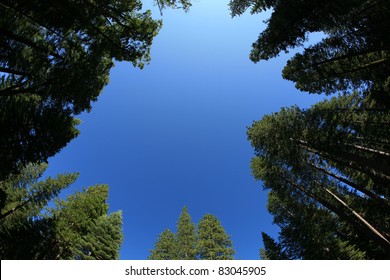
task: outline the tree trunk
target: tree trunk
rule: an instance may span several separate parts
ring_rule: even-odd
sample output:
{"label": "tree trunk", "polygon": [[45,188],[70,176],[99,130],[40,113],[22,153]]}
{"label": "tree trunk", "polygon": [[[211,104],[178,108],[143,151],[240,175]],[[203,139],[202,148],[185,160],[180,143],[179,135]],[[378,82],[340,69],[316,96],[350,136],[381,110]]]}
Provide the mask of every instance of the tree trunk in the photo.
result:
{"label": "tree trunk", "polygon": [[[377,230],[363,218],[341,200],[336,199],[341,207],[349,211],[346,212],[339,208],[335,205],[328,201],[315,194],[310,192],[301,186],[297,185],[287,177],[283,177],[290,185],[304,193],[306,195],[312,198],[337,215],[344,220],[352,225],[355,229],[368,238],[372,240],[380,246],[386,250],[390,250],[390,241],[388,240]],[[358,218],[359,222],[353,218],[349,215],[353,213],[353,217]],[[321,187],[321,189],[325,191],[329,194],[330,191],[326,190],[325,188]],[[338,198],[336,197],[332,196],[334,198]]]}
{"label": "tree trunk", "polygon": [[390,181],[390,176],[386,173],[390,173],[390,166],[385,166],[373,160],[361,157],[360,156],[343,151],[337,150],[333,152],[337,154],[337,158],[336,156],[325,151],[321,151],[311,146],[305,141],[300,139],[296,140],[289,138],[297,143],[304,149],[320,156],[324,158],[354,169],[361,172],[365,172],[369,174],[382,180]]}
{"label": "tree trunk", "polygon": [[42,52],[43,54],[50,55],[58,59],[59,59],[63,60],[64,58],[62,56],[55,52],[37,44],[37,43],[26,38],[18,35],[0,26],[0,33],[9,38],[15,41],[19,42],[28,46],[34,49],[36,49]]}
{"label": "tree trunk", "polygon": [[342,182],[359,191],[363,193],[374,200],[380,205],[390,208],[390,203],[376,194],[357,184],[349,180],[321,167],[316,165],[312,163],[309,163],[311,166],[320,171]]}

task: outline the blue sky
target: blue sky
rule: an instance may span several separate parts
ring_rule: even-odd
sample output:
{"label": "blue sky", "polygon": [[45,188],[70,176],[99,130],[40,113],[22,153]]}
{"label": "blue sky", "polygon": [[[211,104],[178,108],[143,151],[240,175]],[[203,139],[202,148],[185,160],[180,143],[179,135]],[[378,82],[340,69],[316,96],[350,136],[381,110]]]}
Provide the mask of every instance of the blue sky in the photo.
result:
{"label": "blue sky", "polygon": [[[124,242],[121,251],[121,259],[146,259],[158,236],[166,227],[175,230],[177,220],[183,206],[187,206],[195,223],[207,212],[216,215],[230,236],[239,259],[258,259],[262,230],[276,237],[277,229],[272,223],[272,217],[266,212],[266,194],[262,189],[261,183],[254,180],[249,166],[253,151],[246,137],[246,128],[264,115],[295,104],[304,108],[318,101],[320,97],[298,92],[291,83],[282,79],[281,71],[289,56],[283,55],[270,61],[254,64],[249,59],[250,46],[265,26],[263,22],[267,15],[246,15],[232,19],[227,6],[228,0],[195,0],[189,14],[175,9],[164,12],[162,29],[154,41],[151,54],[153,61],[142,70],[134,68],[128,63],[117,63],[111,72],[110,81],[90,113],[81,115],[80,136],[49,161],[50,165],[46,175],[77,171],[81,173],[79,179],[64,195],[86,186],[108,183],[110,211],[123,210]],[[159,11],[146,0],[143,8],[151,8],[155,17],[160,18]]]}

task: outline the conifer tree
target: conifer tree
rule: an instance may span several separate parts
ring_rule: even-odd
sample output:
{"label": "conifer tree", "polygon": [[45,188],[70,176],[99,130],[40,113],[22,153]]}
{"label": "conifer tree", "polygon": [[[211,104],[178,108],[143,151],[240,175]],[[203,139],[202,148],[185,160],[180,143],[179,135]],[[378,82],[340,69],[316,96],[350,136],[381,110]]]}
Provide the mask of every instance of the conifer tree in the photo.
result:
{"label": "conifer tree", "polygon": [[0,182],[1,197],[0,220],[0,259],[42,259],[48,248],[47,242],[52,240],[51,233],[55,225],[52,219],[46,219],[42,217],[42,213],[48,202],[59,195],[60,191],[66,188],[75,181],[78,176],[78,173],[60,175],[56,178],[47,178],[43,181],[39,181],[39,179],[47,168],[47,164],[35,165],[37,164],[30,164],[18,175],[14,176],[8,180]]}
{"label": "conifer tree", "polygon": [[262,237],[264,246],[265,247],[260,249],[260,255],[261,259],[266,260],[287,260],[288,256],[283,252],[283,247],[271,237],[267,234],[264,232],[262,232]]}
{"label": "conifer tree", "polygon": [[169,229],[165,229],[158,237],[157,241],[155,242],[155,246],[153,250],[151,250],[151,252],[148,258],[148,259],[153,260],[173,260],[177,259],[177,246],[174,233],[170,230]]}
{"label": "conifer tree", "polygon": [[65,200],[56,199],[54,207],[49,207],[48,202],[59,195],[59,191],[67,187],[76,180],[78,174],[68,174],[60,175],[56,178],[48,178],[44,181],[39,181],[46,167],[45,165],[29,165],[21,174],[6,181],[1,182],[2,198],[0,226],[0,259],[118,259],[119,251],[123,238],[122,229],[122,215],[120,211],[109,214],[107,202],[108,190],[108,185],[99,185],[87,188],[70,196]]}
{"label": "conifer tree", "polygon": [[335,0],[323,1],[299,0],[274,1],[264,0],[230,0],[230,8],[233,16],[241,15],[248,9],[254,14],[272,9],[272,15],[267,21],[267,25],[253,45],[250,57],[252,61],[256,62],[273,58],[284,52],[301,47],[308,39],[310,33],[321,32],[323,39],[314,45],[304,48],[303,52],[297,53],[287,64],[283,72],[284,77],[295,82],[296,87],[303,91],[320,94],[331,94],[339,92],[351,93],[358,89],[364,95],[371,94],[375,100],[385,103],[389,106],[390,39],[390,21],[388,16],[390,9],[390,1],[352,0],[346,0],[342,2]]}
{"label": "conifer tree", "polygon": [[193,223],[190,215],[189,215],[187,207],[183,207],[181,214],[177,223],[176,239],[177,251],[177,258],[180,260],[192,260],[196,258],[196,231],[194,223]]}
{"label": "conifer tree", "polygon": [[[112,0],[89,1],[59,0],[55,1],[25,0],[5,0],[0,2],[0,132],[0,181],[17,172],[31,162],[45,162],[50,157],[57,153],[78,135],[76,115],[92,109],[92,103],[97,100],[104,87],[109,81],[109,73],[115,61],[126,61],[137,67],[142,68],[151,61],[150,52],[152,42],[162,26],[162,21],[153,19],[150,11],[142,11],[142,2],[138,0]],[[192,4],[187,0],[156,0],[161,8],[171,7],[188,10]]]}
{"label": "conifer tree", "polygon": [[215,216],[208,214],[202,217],[197,226],[192,222],[187,207],[183,207],[181,214],[177,223],[177,232],[173,233],[168,229],[164,230],[158,237],[157,241],[154,248],[148,258],[148,259],[159,260],[170,260],[174,259],[181,260],[197,260],[201,259],[218,260],[226,260],[233,259],[235,252],[232,246],[232,242],[219,221]]}
{"label": "conifer tree", "polygon": [[49,216],[53,218],[56,225],[53,238],[55,238],[51,252],[56,252],[49,258],[60,259],[108,260],[119,258],[119,250],[123,239],[122,228],[122,214],[120,211],[108,214],[108,205],[106,202],[108,198],[108,185],[97,185],[86,188],[81,192],[77,192],[69,197],[65,200],[57,200],[55,209],[50,209]]}
{"label": "conifer tree", "polygon": [[387,110],[375,102],[356,94],[336,98],[318,103],[308,110],[302,110],[297,107],[283,108],[280,112],[265,116],[248,130],[248,136],[256,152],[256,156],[252,162],[253,176],[262,180],[265,188],[272,190],[269,200],[269,209],[275,216],[276,222],[287,230],[280,232],[290,258],[360,258],[364,256],[368,258],[387,258],[390,245],[389,228],[389,195],[387,185],[389,181],[389,162],[388,143],[389,131],[385,127],[374,129],[371,124],[388,122],[389,115]]}
{"label": "conifer tree", "polygon": [[232,242],[229,236],[225,231],[220,222],[215,216],[210,214],[205,214],[201,219],[198,224],[198,233],[197,252],[200,260],[232,260],[234,256],[235,252],[232,246]]}

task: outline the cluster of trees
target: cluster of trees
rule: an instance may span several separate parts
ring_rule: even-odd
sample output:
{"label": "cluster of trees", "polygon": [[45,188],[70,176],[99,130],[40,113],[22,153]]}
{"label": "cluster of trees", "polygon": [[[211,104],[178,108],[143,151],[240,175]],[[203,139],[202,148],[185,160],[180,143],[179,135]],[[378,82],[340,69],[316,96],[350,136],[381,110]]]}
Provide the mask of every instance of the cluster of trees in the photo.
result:
{"label": "cluster of trees", "polygon": [[142,6],[139,0],[74,1],[70,0],[54,1],[24,0],[10,1],[0,3],[0,104],[1,108],[0,125],[2,133],[0,137],[0,180],[6,178],[10,173],[14,174],[29,163],[43,162],[58,152],[78,135],[76,114],[91,110],[91,103],[96,101],[103,88],[109,82],[109,72],[113,65],[113,61],[128,61],[141,68],[150,61],[150,48],[154,37],[161,27],[161,21],[153,20],[150,12],[140,12]]}
{"label": "cluster of trees", "polygon": [[213,214],[207,214],[202,217],[197,226],[193,223],[186,207],[184,207],[178,220],[176,233],[174,233],[169,229],[164,230],[158,237],[158,239],[155,243],[155,247],[148,258],[152,260],[232,260],[234,257],[235,251],[232,246],[232,242],[229,236],[225,231],[219,220]]}
{"label": "cluster of trees", "polygon": [[[267,10],[273,10],[267,26],[253,45],[250,57],[253,61],[267,60],[304,45],[310,33],[322,31],[323,39],[293,56],[283,70],[283,77],[294,82],[298,89],[313,94],[325,94],[334,96],[307,109],[292,107],[264,117],[249,128],[247,133],[256,155],[252,161],[253,174],[269,191],[268,208],[281,230],[277,241],[263,232],[264,247],[261,251],[262,258],[277,259],[378,259],[390,257],[390,113],[390,2],[385,0],[314,1],[310,0],[230,0],[231,16],[239,16],[249,9],[254,14]],[[101,259],[116,258],[122,238],[120,212],[107,214],[107,186],[91,187],[49,207],[48,203],[77,178],[77,174],[67,174],[39,181],[49,157],[57,153],[79,134],[77,114],[91,109],[108,80],[113,61],[127,61],[140,68],[149,62],[152,42],[162,25],[161,21],[152,19],[150,11],[141,12],[141,0],[73,1],[5,0],[0,3],[0,258],[73,259]],[[211,215],[205,215],[195,229],[187,212],[183,210],[176,235],[168,230],[162,232],[150,259],[232,259],[234,254],[230,241],[217,219]],[[161,10],[167,7],[188,10],[191,4],[189,0],[155,0]]]}
{"label": "cluster of trees", "polygon": [[247,134],[255,152],[251,167],[255,178],[261,180],[265,189],[269,190],[268,209],[274,216],[274,221],[281,229],[277,241],[263,232],[263,245],[261,256],[268,259],[389,259],[390,252],[390,60],[390,2],[379,0],[315,1],[303,0],[272,1],[254,0],[231,0],[230,7],[233,16],[239,15],[250,9],[252,14],[271,9],[272,13],[266,28],[253,45],[250,57],[252,61],[268,60],[283,52],[303,46],[311,32],[323,32],[323,38],[320,42],[306,48],[292,57],[283,70],[283,77],[294,82],[298,89],[314,94],[333,95],[308,109],[301,109],[295,106],[264,117],[249,128]]}
{"label": "cluster of trees", "polygon": [[47,168],[47,164],[29,164],[19,175],[0,183],[2,193],[0,223],[0,259],[92,259],[96,260],[107,259],[118,259],[119,251],[123,239],[122,228],[122,215],[120,211],[108,214],[108,185],[103,185],[92,186],[67,197],[67,199],[55,199],[54,203],[48,204],[52,199],[57,197],[60,191],[66,188],[77,179],[78,173],[58,175],[55,179],[50,177],[43,180],[38,180]]}
{"label": "cluster of trees", "polygon": [[[76,174],[59,175],[56,179],[49,178],[42,182],[37,181],[44,171],[48,158],[56,154],[79,134],[77,114],[90,111],[105,85],[109,82],[109,73],[115,61],[127,61],[140,68],[150,62],[150,49],[154,38],[162,26],[162,21],[153,19],[150,11],[141,12],[142,4],[140,0],[110,0],[88,1],[62,0],[54,1],[26,0],[5,0],[0,3],[0,189],[0,259],[117,259],[122,238],[121,227],[121,212],[107,215],[108,207],[106,203],[108,187],[103,185],[88,188],[64,200],[58,200],[55,207],[46,207],[48,202],[57,197],[60,191],[76,179]],[[188,10],[191,5],[188,0],[155,0],[161,10],[168,7]]]}

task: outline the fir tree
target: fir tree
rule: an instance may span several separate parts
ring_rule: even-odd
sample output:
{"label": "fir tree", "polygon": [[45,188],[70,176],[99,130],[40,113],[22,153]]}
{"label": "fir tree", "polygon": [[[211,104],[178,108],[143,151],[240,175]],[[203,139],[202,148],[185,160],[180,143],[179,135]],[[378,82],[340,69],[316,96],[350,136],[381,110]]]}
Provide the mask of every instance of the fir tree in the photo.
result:
{"label": "fir tree", "polygon": [[176,259],[181,260],[195,260],[199,259],[222,260],[226,260],[233,259],[235,252],[232,246],[232,242],[219,221],[216,217],[210,214],[204,215],[196,227],[192,221],[187,208],[188,207],[184,207],[177,223],[177,232],[175,233],[167,229],[160,234],[148,259],[159,260],[163,259],[168,260]]}
{"label": "fir tree", "polygon": [[262,237],[264,246],[265,247],[260,249],[260,255],[261,259],[266,260],[287,260],[288,256],[283,252],[283,247],[271,237],[267,234],[264,232],[262,232]]}
{"label": "fir tree", "polygon": [[177,258],[180,260],[192,260],[196,258],[196,232],[194,223],[193,223],[190,215],[189,215],[187,207],[183,207],[181,214],[177,223],[176,239],[177,249]]}
{"label": "fir tree", "polygon": [[199,259],[206,260],[232,260],[234,256],[235,252],[232,246],[232,242],[222,226],[219,220],[214,216],[210,214],[205,214],[201,219],[198,224],[198,234],[197,251]]}
{"label": "fir tree", "polygon": [[108,190],[108,185],[99,185],[87,188],[70,196],[65,200],[56,199],[55,207],[49,207],[48,203],[59,194],[59,191],[67,187],[76,180],[78,174],[68,174],[60,175],[56,178],[48,178],[42,182],[38,180],[44,172],[46,165],[30,165],[20,173],[21,174],[1,183],[2,201],[0,228],[0,259],[118,259],[119,251],[123,238],[122,229],[122,215],[120,211],[109,214],[107,202]]}
{"label": "fir tree", "polygon": [[158,236],[158,240],[155,243],[155,248],[149,252],[151,252],[151,253],[148,258],[148,259],[153,260],[173,260],[177,259],[177,247],[174,233],[170,230],[166,229]]}

